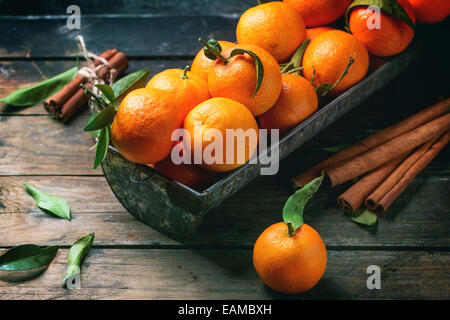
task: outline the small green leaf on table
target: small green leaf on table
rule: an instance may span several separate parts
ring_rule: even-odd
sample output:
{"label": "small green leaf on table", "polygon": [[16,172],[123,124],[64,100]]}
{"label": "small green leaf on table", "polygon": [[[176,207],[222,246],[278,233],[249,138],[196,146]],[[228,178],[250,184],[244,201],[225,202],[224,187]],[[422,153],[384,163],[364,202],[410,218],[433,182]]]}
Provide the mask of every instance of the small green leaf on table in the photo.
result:
{"label": "small green leaf on table", "polygon": [[68,252],[67,259],[66,275],[63,280],[64,285],[69,277],[81,272],[81,265],[84,258],[91,248],[93,242],[95,237],[95,233],[92,233],[79,239],[72,245]]}
{"label": "small green leaf on table", "polygon": [[45,270],[57,254],[58,248],[57,246],[52,246],[44,248],[40,248],[39,246],[31,244],[25,244],[23,245],[16,246],[10,249],[0,256],[0,279],[7,281],[19,281],[35,277]]}
{"label": "small green leaf on table", "polygon": [[321,185],[324,178],[324,173],[322,176],[315,179],[302,188],[297,191],[294,195],[290,196],[285,205],[283,209],[283,219],[290,229],[289,233],[294,232],[303,225],[303,215],[304,209],[307,203],[319,189]]}
{"label": "small green leaf on table", "polygon": [[361,224],[366,226],[370,226],[374,225],[377,221],[379,217],[375,214],[364,208],[361,208],[363,209],[358,210],[350,217],[352,221],[357,222],[355,223]]}
{"label": "small green leaf on table", "polygon": [[50,195],[38,189],[34,186],[28,183],[24,182],[27,191],[35,200],[38,207],[42,209],[46,212],[49,212],[59,217],[70,221],[71,217],[70,208],[66,200],[60,197]]}
{"label": "small green leaf on table", "polygon": [[0,100],[0,102],[15,106],[30,106],[42,102],[46,99],[59,91],[68,83],[72,80],[75,75],[77,71],[77,67],[73,67],[73,68],[53,77],[34,85],[30,87],[24,88],[17,90],[10,94],[6,97]]}
{"label": "small green leaf on table", "polygon": [[330,147],[326,147],[322,148],[322,150],[333,153],[337,153],[345,149],[351,145],[350,143],[344,143],[342,144]]}

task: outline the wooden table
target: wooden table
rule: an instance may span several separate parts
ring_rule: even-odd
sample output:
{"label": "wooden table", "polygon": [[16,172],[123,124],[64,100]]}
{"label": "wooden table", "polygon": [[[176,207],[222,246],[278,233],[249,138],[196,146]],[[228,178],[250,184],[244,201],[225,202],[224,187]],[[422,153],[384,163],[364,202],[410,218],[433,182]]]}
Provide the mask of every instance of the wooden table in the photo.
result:
{"label": "wooden table", "polygon": [[[94,152],[89,150],[93,140],[82,129],[89,115],[87,110],[67,125],[57,122],[46,113],[41,105],[23,108],[0,105],[0,251],[22,243],[61,246],[58,255],[45,273],[33,280],[15,284],[0,281],[0,299],[270,299],[274,298],[381,299],[450,299],[450,251],[449,148],[442,152],[413,183],[375,227],[365,228],[357,225],[336,208],[336,198],[348,185],[321,192],[308,205],[305,221],[319,231],[328,247],[328,266],[324,277],[314,289],[300,296],[288,297],[268,290],[258,278],[252,266],[252,247],[257,237],[267,226],[280,220],[282,206],[292,191],[289,179],[329,154],[321,148],[354,141],[411,114],[450,92],[448,81],[449,63],[440,54],[441,49],[437,43],[420,62],[285,160],[278,175],[260,177],[207,216],[199,232],[186,243],[176,242],[135,220],[114,197],[100,170],[92,170]],[[129,72],[148,66],[153,74],[170,67],[184,68],[199,49],[198,36],[235,40],[234,31],[238,16],[254,2],[234,0],[222,4],[216,1],[199,0],[185,1],[135,1],[118,0],[106,5],[101,1],[78,1],[82,11],[81,31],[66,29],[65,5],[55,1],[42,1],[26,8],[18,2],[4,1],[0,6],[0,97],[74,66],[77,53],[75,35],[82,33],[90,49],[99,52],[115,47],[125,52],[131,59]],[[96,234],[94,245],[83,265],[81,290],[62,289],[67,249],[76,239],[91,232]],[[69,222],[49,216],[37,208],[32,198],[26,193],[21,181],[27,181],[50,193],[66,198],[71,206],[73,219]],[[381,268],[382,290],[369,290],[366,285],[368,265],[377,265]]]}

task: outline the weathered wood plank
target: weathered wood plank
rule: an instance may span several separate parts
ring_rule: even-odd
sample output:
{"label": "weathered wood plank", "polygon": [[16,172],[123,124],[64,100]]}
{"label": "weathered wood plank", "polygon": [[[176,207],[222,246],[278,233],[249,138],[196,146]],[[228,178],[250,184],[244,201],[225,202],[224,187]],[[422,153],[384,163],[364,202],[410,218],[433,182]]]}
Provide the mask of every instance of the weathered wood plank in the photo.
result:
{"label": "weathered wood plank", "polygon": [[[75,61],[50,61],[0,61],[0,97],[6,96],[19,88],[26,87],[44,80],[67,70],[76,65]],[[126,72],[129,73],[145,68],[149,68],[152,76],[168,68],[180,68],[184,69],[184,66],[189,65],[192,61],[184,60],[134,60],[130,62],[129,67]],[[48,115],[41,103],[35,106],[25,107],[16,107],[10,106],[0,103],[0,115]]]}
{"label": "weathered wood plank", "polygon": [[[304,294],[296,296],[285,296],[268,289],[258,278],[252,266],[251,251],[237,250],[191,250],[93,249],[87,257],[82,270],[81,289],[69,290],[62,288],[61,281],[65,273],[66,250],[61,250],[46,272],[36,279],[15,284],[0,281],[0,299],[168,299],[254,299],[445,299],[450,298],[448,288],[450,284],[450,254],[446,252],[436,252],[432,253],[412,251],[401,252],[383,251],[328,251],[328,266],[324,277],[315,288]],[[381,290],[369,290],[366,285],[367,277],[366,270],[369,265],[378,265],[381,269]]]}
{"label": "weathered wood plank", "polygon": [[75,38],[79,33],[84,36],[87,46],[91,50],[102,52],[110,48],[118,48],[129,56],[160,56],[167,57],[194,56],[202,46],[198,41],[198,37],[210,37],[220,40],[235,41],[235,30],[238,18],[214,17],[171,16],[163,17],[136,17],[132,16],[109,19],[102,17],[83,17],[81,30],[69,30],[66,25],[66,18],[60,18],[44,20],[38,19],[22,19],[16,18],[0,19],[0,37],[2,44],[0,51],[0,57],[59,57],[76,56],[78,52]]}
{"label": "weathered wood plank", "polygon": [[[224,202],[219,208],[206,215],[198,233],[184,243],[179,243],[165,236],[137,221],[122,207],[112,193],[103,177],[43,177],[0,177],[0,246],[12,246],[24,243],[36,243],[42,245],[70,245],[82,234],[97,232],[96,245],[109,246],[123,245],[160,247],[161,246],[183,246],[208,248],[237,246],[247,248],[252,247],[259,234],[268,226],[281,220],[281,208],[292,191],[288,183],[276,177],[261,177],[246,187],[238,194]],[[332,248],[348,246],[361,248],[368,247],[385,247],[390,246],[400,248],[413,247],[450,248],[450,222],[448,218],[450,203],[448,196],[448,178],[436,176],[431,172],[424,172],[407,190],[375,228],[363,228],[350,221],[348,217],[337,208],[336,197],[344,188],[320,191],[307,207],[304,221],[319,231],[327,245]],[[46,192],[67,198],[72,210],[72,222],[53,217],[41,211],[24,189],[22,181],[31,182]]]}
{"label": "weathered wood plank", "polygon": [[49,117],[30,117],[26,116],[14,117],[4,116],[0,118],[1,127],[0,136],[0,175],[51,175],[55,174],[72,175],[101,174],[101,169],[92,170],[95,151],[89,151],[89,147],[93,145],[93,141],[89,134],[81,130],[87,122],[89,115],[85,114],[76,118],[70,125],[64,125]]}
{"label": "weathered wood plank", "polygon": [[7,0],[0,3],[0,12],[4,15],[64,15],[69,5],[75,4],[79,6],[83,15],[90,14],[135,14],[139,15],[144,14],[160,14],[195,15],[211,15],[240,14],[250,7],[255,5],[257,1],[251,0],[228,0],[224,3],[213,0],[166,0],[162,1],[158,0],[134,1],[124,0],[110,0],[106,6],[103,1],[95,0],[82,0],[72,1],[50,0],[31,2],[25,6],[20,4],[13,0]]}

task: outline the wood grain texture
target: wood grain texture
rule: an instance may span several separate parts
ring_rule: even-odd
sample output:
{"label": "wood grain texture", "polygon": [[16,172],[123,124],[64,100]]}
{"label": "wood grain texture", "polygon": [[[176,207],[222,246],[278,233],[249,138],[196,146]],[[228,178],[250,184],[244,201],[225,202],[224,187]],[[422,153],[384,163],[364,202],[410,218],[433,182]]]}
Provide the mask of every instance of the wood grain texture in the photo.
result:
{"label": "wood grain texture", "polygon": [[92,170],[95,152],[88,149],[93,145],[93,141],[89,134],[82,130],[88,120],[88,114],[76,118],[70,125],[64,125],[48,116],[42,117],[10,117],[6,116],[0,117],[0,121],[2,128],[0,132],[0,175],[37,175],[41,174],[50,175],[56,174],[69,175],[101,174],[101,169]]}
{"label": "wood grain texture", "polygon": [[[92,171],[94,151],[88,151],[93,139],[81,130],[89,117],[86,111],[67,126],[51,119],[40,105],[24,108],[11,107],[0,104],[0,248],[26,243],[63,246],[50,268],[41,276],[31,281],[13,284],[0,281],[0,299],[317,299],[450,299],[450,244],[449,207],[450,148],[445,149],[408,188],[377,226],[368,229],[356,225],[337,209],[336,198],[346,186],[330,190],[322,190],[308,205],[304,221],[319,231],[328,247],[328,265],[326,274],[318,286],[304,295],[289,297],[273,292],[261,283],[252,266],[251,249],[258,235],[269,225],[280,220],[282,206],[292,191],[289,180],[304,169],[330,154],[321,148],[356,141],[429,105],[437,98],[450,92],[450,84],[446,80],[448,68],[445,50],[428,50],[424,59],[282,162],[279,175],[271,177],[260,177],[205,217],[199,232],[185,243],[177,243],[137,221],[127,213],[111,192],[100,170]],[[131,58],[129,72],[148,66],[153,74],[167,68],[184,67],[201,47],[196,40],[198,36],[235,40],[234,30],[238,17],[246,8],[255,4],[253,0],[230,0],[225,4],[209,0],[129,1],[125,0],[95,1],[36,1],[25,6],[17,1],[7,0],[0,2],[0,97],[68,69],[74,65],[77,53],[75,35],[84,34],[89,49],[99,52],[112,47],[122,50]],[[94,246],[83,265],[83,289],[71,291],[61,287],[61,280],[64,276],[67,249],[74,241],[91,232],[97,233]],[[23,188],[22,181],[30,182],[47,192],[67,198],[72,210],[72,221],[61,220],[42,212]],[[82,11],[82,30],[74,31],[67,30],[65,10],[69,4],[79,4]],[[366,268],[374,263],[382,269],[382,290],[369,291],[366,286]]]}
{"label": "wood grain texture", "polygon": [[205,15],[211,15],[240,14],[250,7],[255,5],[257,1],[251,0],[227,0],[225,5],[223,2],[207,0],[151,0],[141,1],[119,0],[110,0],[107,5],[102,0],[45,0],[30,2],[25,6],[20,4],[13,0],[5,0],[0,3],[0,12],[4,15],[60,15],[65,14],[66,10],[69,5],[75,4],[79,6],[83,15],[88,14],[138,14],[159,14],[157,15],[169,14],[198,16]]}
{"label": "wood grain texture", "polygon": [[[91,249],[82,267],[81,290],[68,290],[61,287],[61,280],[64,276],[67,250],[60,249],[58,254],[46,272],[39,277],[26,282],[15,284],[0,281],[0,299],[187,299],[265,299],[324,299],[328,298],[345,299],[450,299],[448,288],[450,284],[450,254],[446,252],[400,251],[329,251],[327,269],[324,276],[317,286],[307,293],[296,296],[286,296],[270,290],[261,282],[253,269],[251,251],[243,250],[158,250]],[[381,270],[381,290],[368,290],[366,283],[368,275],[365,271],[369,265],[378,265]]]}
{"label": "wood grain texture", "polygon": [[[39,82],[63,72],[71,68],[76,65],[76,61],[0,61],[0,98],[5,96],[20,88],[26,87]],[[149,69],[152,76],[166,69],[173,68],[178,68],[183,69],[192,62],[188,60],[135,60],[129,63],[129,67],[126,71],[126,74],[145,68]],[[48,115],[44,108],[42,103],[28,107],[18,107],[10,106],[0,103],[0,115]]]}
{"label": "wood grain texture", "polygon": [[44,19],[20,19],[16,18],[0,19],[0,38],[2,42],[0,50],[0,57],[59,57],[76,56],[78,52],[75,37],[79,34],[83,35],[88,48],[96,48],[100,53],[110,48],[119,48],[129,57],[136,56],[147,57],[151,56],[166,57],[182,57],[195,55],[202,47],[198,41],[198,37],[213,38],[220,40],[235,41],[235,30],[237,23],[237,18],[217,17],[170,16],[164,17],[119,17],[112,20],[104,17],[83,17],[81,30],[69,30],[66,25],[66,18]]}
{"label": "wood grain texture", "polygon": [[[127,213],[114,196],[103,177],[44,177],[0,177],[0,246],[12,246],[24,243],[36,243],[42,245],[58,245],[69,246],[84,233],[96,232],[96,245],[107,246],[126,245],[130,246],[171,247],[199,247],[203,248],[232,247],[251,248],[260,233],[268,226],[281,220],[281,207],[292,192],[289,185],[275,177],[262,177],[253,182],[239,193],[226,201],[217,209],[206,215],[198,233],[183,243],[179,243],[140,223]],[[370,247],[414,248],[418,247],[439,248],[450,248],[450,223],[448,219],[450,199],[442,196],[442,190],[448,188],[448,178],[436,177],[426,172],[408,188],[377,226],[370,228],[361,227],[350,221],[348,217],[337,208],[336,197],[343,189],[323,190],[306,207],[305,222],[317,229],[329,248],[357,247],[359,248]],[[72,213],[72,221],[61,220],[45,213],[36,206],[33,199],[25,192],[22,181],[32,183],[46,192],[63,197],[68,200]]]}

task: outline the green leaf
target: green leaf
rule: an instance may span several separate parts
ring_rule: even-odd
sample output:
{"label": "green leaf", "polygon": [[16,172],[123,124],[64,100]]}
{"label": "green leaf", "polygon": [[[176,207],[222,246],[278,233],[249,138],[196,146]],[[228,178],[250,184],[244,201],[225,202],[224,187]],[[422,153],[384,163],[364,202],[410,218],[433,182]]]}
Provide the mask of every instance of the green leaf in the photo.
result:
{"label": "green leaf", "polygon": [[301,67],[304,54],[308,45],[310,42],[310,40],[304,40],[296,50],[293,55],[289,63],[285,64],[283,68],[282,69],[282,73],[286,73],[294,69],[298,69]]}
{"label": "green leaf", "polygon": [[136,89],[145,87],[148,78],[150,74],[150,70],[146,68],[140,70],[130,74],[120,79],[111,86],[113,90],[116,98],[116,102],[119,104],[128,93]]}
{"label": "green leaf", "polygon": [[205,55],[208,59],[215,60],[220,57],[222,50],[221,44],[214,39],[211,39],[206,42],[201,38],[199,38],[199,40],[204,46],[203,50]]}
{"label": "green leaf", "polygon": [[[96,139],[100,133],[101,129],[93,131],[88,131],[94,140],[95,139]],[[88,125],[98,114],[96,113],[92,113],[88,121]]]}
{"label": "green leaf", "polygon": [[370,6],[374,5],[379,7],[381,11],[391,16],[399,19],[406,23],[414,32],[415,26],[413,22],[403,7],[395,0],[354,0],[352,4],[348,8],[345,15],[346,23],[349,27],[349,21],[350,13],[352,9],[358,6]]}
{"label": "green leaf", "polygon": [[36,202],[38,207],[59,217],[70,221],[71,217],[70,212],[70,208],[66,200],[62,198],[55,196],[50,195],[38,189],[32,185],[24,182],[27,192],[34,198]]}
{"label": "green leaf", "polygon": [[96,84],[95,86],[101,91],[108,101],[109,103],[113,103],[115,99],[115,94],[113,90],[109,85],[101,84]]}
{"label": "green leaf", "polygon": [[91,248],[93,242],[95,237],[95,232],[81,238],[74,243],[71,247],[68,252],[67,259],[66,276],[64,277],[63,282],[65,284],[68,278],[80,272],[82,262],[84,258]]}
{"label": "green leaf", "polygon": [[336,153],[337,153],[345,149],[351,145],[350,143],[345,143],[343,144],[337,145],[335,146],[322,148],[322,150],[329,152]]}
{"label": "green leaf", "polygon": [[101,95],[101,97],[96,94],[91,90],[83,84],[80,85],[80,86],[83,90],[84,93],[89,100],[91,102],[95,103],[100,111],[107,107],[108,103]]}
{"label": "green leaf", "polygon": [[30,87],[24,88],[17,90],[10,94],[6,97],[0,100],[0,102],[15,106],[25,106],[34,105],[38,103],[42,102],[51,96],[59,91],[68,83],[72,80],[75,75],[77,71],[76,66],[67,71],[39,83]]}
{"label": "green leaf", "polygon": [[39,246],[31,244],[26,244],[22,245],[16,246],[10,249],[0,256],[0,270],[9,271],[18,271],[29,270],[43,267],[48,266],[55,256],[58,250],[58,246],[52,246],[44,248],[40,248]]}
{"label": "green leaf", "polygon": [[253,58],[255,64],[257,76],[256,83],[256,87],[253,95],[254,98],[255,96],[259,90],[263,80],[264,72],[264,68],[262,63],[259,57],[254,53],[252,51],[239,48],[238,48],[231,50],[230,57],[247,53],[248,54]]}
{"label": "green leaf", "polygon": [[297,191],[294,195],[290,196],[285,205],[283,209],[283,219],[285,223],[292,226],[294,231],[301,227],[303,223],[303,212],[305,207],[307,203],[313,196],[318,190],[321,185],[324,178],[324,173],[322,176],[315,179]]}
{"label": "green leaf", "polygon": [[358,210],[350,217],[352,221],[356,222],[356,223],[368,226],[370,226],[374,225],[377,221],[378,216],[374,213],[373,213],[366,209],[362,208]]}
{"label": "green leaf", "polygon": [[109,125],[101,129],[98,141],[95,158],[94,161],[94,169],[96,169],[104,160],[108,151],[108,149],[110,141],[110,130]]}
{"label": "green leaf", "polygon": [[84,131],[96,131],[101,129],[112,123],[116,112],[115,108],[111,105],[107,105],[109,106],[107,107],[93,117],[91,117],[87,124],[84,128]]}

